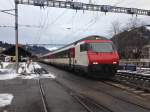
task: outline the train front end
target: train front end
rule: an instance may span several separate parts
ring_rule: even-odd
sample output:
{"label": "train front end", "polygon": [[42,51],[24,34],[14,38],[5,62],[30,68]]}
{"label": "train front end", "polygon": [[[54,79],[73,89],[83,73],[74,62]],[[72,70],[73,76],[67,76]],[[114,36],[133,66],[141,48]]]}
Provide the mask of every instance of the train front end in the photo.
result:
{"label": "train front end", "polygon": [[88,40],[90,41],[86,41],[86,45],[88,50],[87,51],[88,58],[89,60],[88,71],[89,73],[93,73],[97,76],[107,77],[114,76],[117,71],[118,66],[119,62],[119,57],[116,49],[111,40]]}

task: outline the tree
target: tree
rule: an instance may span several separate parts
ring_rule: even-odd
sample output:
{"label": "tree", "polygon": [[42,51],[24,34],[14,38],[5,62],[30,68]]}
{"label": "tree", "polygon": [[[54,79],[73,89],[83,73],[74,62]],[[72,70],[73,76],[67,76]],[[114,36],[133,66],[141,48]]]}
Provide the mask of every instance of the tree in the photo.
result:
{"label": "tree", "polygon": [[121,31],[121,25],[119,21],[115,21],[113,22],[112,23],[111,30],[113,35],[116,35],[120,33]]}
{"label": "tree", "polygon": [[121,25],[119,21],[113,21],[111,25],[110,32],[112,34],[114,38],[114,45],[115,43],[117,50],[118,48],[118,39],[116,35],[120,33],[121,33]]}
{"label": "tree", "polygon": [[123,31],[130,31],[131,30],[145,25],[145,23],[138,18],[137,17],[134,17],[130,18],[123,29]]}

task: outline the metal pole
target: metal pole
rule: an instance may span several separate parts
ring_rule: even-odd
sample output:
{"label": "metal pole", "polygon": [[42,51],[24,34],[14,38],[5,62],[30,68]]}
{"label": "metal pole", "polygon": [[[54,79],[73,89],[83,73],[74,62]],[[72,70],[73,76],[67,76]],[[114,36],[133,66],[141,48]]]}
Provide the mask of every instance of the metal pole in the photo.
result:
{"label": "metal pole", "polygon": [[16,58],[15,56],[16,62],[16,73],[18,73],[19,64],[18,59],[18,0],[15,0],[15,34],[16,48],[15,52]]}

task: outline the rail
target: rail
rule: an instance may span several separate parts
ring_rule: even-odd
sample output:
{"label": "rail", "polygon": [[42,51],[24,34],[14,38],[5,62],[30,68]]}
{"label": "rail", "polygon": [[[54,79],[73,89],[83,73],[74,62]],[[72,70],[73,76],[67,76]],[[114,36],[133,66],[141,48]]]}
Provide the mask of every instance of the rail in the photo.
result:
{"label": "rail", "polygon": [[[38,83],[40,91],[40,93],[42,101],[44,112],[50,112],[48,108],[48,104],[47,103],[44,89],[41,82],[40,78],[38,78]],[[43,73],[44,71],[44,73],[47,72],[42,70],[44,69],[38,69],[40,68],[36,69],[33,64],[34,71],[36,74],[40,76],[42,72]]]}
{"label": "rail", "polygon": [[[103,112],[114,112],[112,111],[106,107],[104,107],[104,106],[97,103],[91,99],[80,94],[79,94],[72,90],[68,88],[64,85],[58,81],[56,79],[56,83],[57,83],[63,87],[69,94],[69,95],[75,99],[80,104],[87,110],[85,111],[92,112],[100,112],[98,111]],[[40,79],[39,77],[38,82],[39,86],[42,99],[44,110],[44,112],[49,112],[48,110],[48,106],[46,102],[46,98],[45,95],[44,90],[41,83]],[[39,75],[41,75],[43,73],[47,73],[47,71],[43,68],[36,68],[38,69],[34,69],[34,72]]]}
{"label": "rail", "polygon": [[124,72],[120,72],[115,75],[115,80],[121,83],[123,83],[127,85],[132,86],[138,89],[144,90],[145,91],[150,92],[150,76],[142,75],[143,74],[131,73]]}
{"label": "rail", "polygon": [[63,84],[57,80],[56,79],[56,83],[57,83],[63,87],[69,94],[71,96],[78,102],[89,112],[113,112],[113,111],[109,109],[109,108],[102,105],[98,103],[92,99],[88,97],[86,97],[86,96],[76,92]]}

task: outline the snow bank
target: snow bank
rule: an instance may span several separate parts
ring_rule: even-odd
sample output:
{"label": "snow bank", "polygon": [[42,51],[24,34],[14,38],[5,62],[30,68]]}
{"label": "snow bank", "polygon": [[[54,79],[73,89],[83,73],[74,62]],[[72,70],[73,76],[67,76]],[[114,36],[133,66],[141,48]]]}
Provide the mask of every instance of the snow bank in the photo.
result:
{"label": "snow bank", "polygon": [[15,71],[14,66],[16,66],[12,63],[7,62],[3,62],[3,69],[0,69],[0,80],[8,80],[16,78],[19,74],[16,74]]}
{"label": "snow bank", "polygon": [[24,75],[18,76],[19,78],[24,79],[35,79],[46,78],[55,79],[56,77],[52,74],[44,74],[40,75],[34,74],[30,74],[28,75]]}
{"label": "snow bank", "polygon": [[18,73],[23,73],[24,72],[28,74],[30,74],[34,73],[34,69],[41,68],[41,67],[38,63],[34,62],[30,64],[25,63],[21,63],[19,69],[18,68]]}
{"label": "snow bank", "polygon": [[11,94],[5,93],[7,94],[0,94],[0,107],[3,107],[7,105],[10,105],[14,96]]}
{"label": "snow bank", "polygon": [[3,68],[5,68],[11,63],[7,62],[2,62],[3,66]]}
{"label": "snow bank", "polygon": [[26,79],[35,79],[44,78],[48,78],[55,79],[55,76],[51,73],[47,74],[43,74],[39,75],[34,72],[34,69],[38,69],[42,68],[38,63],[34,62],[30,63],[32,64],[27,65],[27,63],[20,63],[19,65],[18,74],[15,73],[16,70],[13,68],[14,67],[9,65],[13,63],[5,63],[5,67],[8,66],[10,66],[9,69],[0,69],[0,80],[8,80],[17,78]]}
{"label": "snow bank", "polygon": [[130,74],[134,73],[132,74],[137,74],[141,75],[150,76],[150,70],[146,68],[141,68],[143,69],[137,69],[137,71],[123,70],[119,70],[116,72],[128,73],[132,73]]}
{"label": "snow bank", "polygon": [[34,62],[33,64],[34,68],[42,68],[38,63]]}
{"label": "snow bank", "polygon": [[25,73],[25,75],[22,75],[18,76],[19,78],[24,79],[35,79],[44,78],[48,78],[55,79],[56,77],[51,73],[47,74],[43,74],[39,75],[34,72],[34,69],[38,69],[42,68],[38,63],[34,62],[31,63],[31,64],[27,66],[27,64],[26,63],[22,63],[21,67],[19,69],[19,73]]}
{"label": "snow bank", "polygon": [[0,74],[0,80],[8,80],[13,79],[19,76],[19,74],[13,73],[10,73],[6,74]]}
{"label": "snow bank", "polygon": [[147,26],[146,29],[150,31],[150,26]]}

